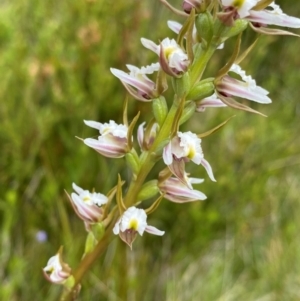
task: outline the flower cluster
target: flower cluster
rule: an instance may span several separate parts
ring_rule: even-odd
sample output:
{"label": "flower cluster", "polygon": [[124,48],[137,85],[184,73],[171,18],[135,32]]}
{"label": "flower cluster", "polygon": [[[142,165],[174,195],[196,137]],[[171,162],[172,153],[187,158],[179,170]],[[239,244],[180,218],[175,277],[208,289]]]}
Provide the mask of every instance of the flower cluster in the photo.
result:
{"label": "flower cluster", "polygon": [[[203,183],[203,179],[192,177],[186,167],[190,164],[201,165],[210,180],[216,182],[211,164],[204,158],[213,159],[207,148],[204,156],[202,146],[205,142],[204,138],[224,126],[227,120],[205,133],[194,133],[190,131],[181,131],[180,126],[195,114],[212,107],[217,108],[228,107],[253,113],[260,113],[243,103],[238,102],[235,98],[241,98],[263,104],[271,103],[268,91],[256,84],[255,80],[242,69],[239,64],[250,52],[254,45],[250,45],[241,55],[241,33],[249,27],[263,34],[280,34],[296,35],[290,32],[268,27],[270,25],[300,28],[300,19],[288,16],[273,2],[254,0],[223,0],[219,1],[185,0],[180,11],[173,7],[166,1],[161,1],[175,13],[187,17],[184,25],[174,21],[167,22],[170,29],[177,34],[177,39],[165,38],[158,44],[145,38],[141,38],[141,45],[157,54],[158,60],[142,68],[127,64],[128,73],[111,67],[111,73],[121,81],[127,91],[134,99],[148,103],[154,116],[138,123],[140,112],[128,123],[127,101],[124,106],[123,123],[119,124],[112,120],[107,123],[101,123],[97,121],[83,121],[87,126],[99,131],[98,138],[81,139],[84,144],[94,149],[101,155],[110,159],[124,158],[128,167],[128,177],[122,179],[119,174],[115,186],[105,194],[85,190],[73,183],[74,192],[68,197],[75,212],[84,223],[88,233],[84,255],[90,252],[97,252],[103,249],[101,243],[108,243],[110,234],[117,235],[131,248],[138,234],[142,236],[145,232],[159,236],[163,236],[165,232],[147,224],[147,217],[161,205],[163,199],[176,203],[184,203],[206,200],[204,192],[194,189],[193,185]],[[71,269],[63,262],[60,250],[57,255],[50,258],[44,270],[45,277],[53,283],[64,284],[72,278]],[[226,44],[226,40],[236,36],[236,47],[224,66],[220,66],[213,77],[203,79],[203,74],[215,51],[221,53]],[[173,88],[172,97],[167,99],[165,92],[169,87]],[[156,170],[159,174],[149,179]],[[101,247],[94,248],[97,242]],[[168,86],[168,77],[172,84]],[[98,257],[93,253],[92,259]],[[85,269],[84,262],[80,268]]]}

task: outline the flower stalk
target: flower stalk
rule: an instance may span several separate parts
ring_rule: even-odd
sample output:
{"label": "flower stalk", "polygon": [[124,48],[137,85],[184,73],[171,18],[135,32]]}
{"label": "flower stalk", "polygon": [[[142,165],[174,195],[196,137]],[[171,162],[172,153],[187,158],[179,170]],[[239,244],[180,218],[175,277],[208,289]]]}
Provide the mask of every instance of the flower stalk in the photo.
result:
{"label": "flower stalk", "polygon": [[[104,252],[112,240],[117,236],[131,248],[135,239],[145,232],[156,235],[163,236],[165,232],[147,224],[147,217],[158,209],[163,199],[177,203],[201,201],[206,200],[206,195],[192,186],[201,183],[205,179],[194,178],[184,169],[191,161],[204,167],[208,178],[215,183],[213,168],[204,157],[201,146],[202,138],[212,134],[227,124],[230,118],[203,134],[180,131],[180,126],[198,112],[205,114],[206,109],[228,107],[253,113],[263,114],[235,100],[234,97],[243,98],[263,104],[270,104],[269,92],[256,84],[255,80],[240,67],[241,60],[246,57],[254,47],[255,42],[240,56],[242,33],[248,26],[261,34],[296,35],[285,31],[267,28],[268,25],[289,25],[294,28],[300,28],[300,19],[285,15],[277,5],[267,0],[247,0],[241,1],[223,0],[219,1],[201,0],[183,0],[183,11],[174,8],[165,0],[159,0],[173,12],[187,18],[183,25],[173,21],[168,22],[170,28],[178,35],[177,39],[164,38],[159,44],[144,38],[141,39],[142,44],[158,56],[158,61],[140,68],[127,63],[128,73],[114,68],[110,71],[121,81],[130,96],[136,100],[152,104],[153,116],[148,123],[144,121],[137,127],[141,114],[139,111],[129,124],[127,113],[128,102],[126,98],[123,114],[123,125],[111,120],[107,123],[92,121],[85,121],[86,125],[99,131],[98,138],[81,139],[85,144],[110,160],[125,159],[131,175],[129,179],[123,179],[118,175],[117,184],[106,194],[91,192],[73,184],[74,192],[69,198],[74,211],[83,222],[88,233],[83,257],[77,268],[73,271],[61,258],[61,250],[57,255],[50,258],[44,270],[46,279],[53,283],[64,285],[66,291],[62,294],[61,301],[73,300],[79,292],[82,278]],[[235,49],[224,66],[215,71],[215,76],[202,79],[203,75],[215,51],[222,51],[225,40],[237,36]],[[150,173],[157,164],[164,164],[157,177],[149,179]],[[168,101],[164,93],[168,88],[168,77],[172,83],[173,95]],[[152,199],[152,204],[147,208],[138,208],[144,200]],[[134,139],[136,127],[138,144]]]}

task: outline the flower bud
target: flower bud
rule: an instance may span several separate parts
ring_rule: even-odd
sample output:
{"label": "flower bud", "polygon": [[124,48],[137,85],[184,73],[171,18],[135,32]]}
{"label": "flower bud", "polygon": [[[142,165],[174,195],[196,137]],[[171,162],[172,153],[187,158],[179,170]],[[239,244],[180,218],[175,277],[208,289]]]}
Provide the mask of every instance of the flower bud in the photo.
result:
{"label": "flower bud", "polygon": [[160,98],[153,99],[152,106],[154,116],[156,120],[160,126],[162,125],[168,113],[168,107],[165,98],[162,96],[158,97]]}
{"label": "flower bud", "polygon": [[195,23],[198,35],[202,39],[203,39],[208,43],[210,42],[213,36],[213,32],[214,32],[213,28],[214,24],[213,19],[210,13],[208,12],[204,12],[206,13],[202,13],[197,16]]}
{"label": "flower bud", "polygon": [[58,284],[64,284],[71,275],[71,269],[68,264],[64,263],[62,260],[62,247],[61,247],[56,255],[52,257],[48,260],[47,266],[43,269],[44,274],[47,280],[53,283]]}
{"label": "flower bud", "polygon": [[141,189],[138,195],[137,199],[140,201],[142,201],[150,198],[156,195],[159,191],[158,186],[157,187],[158,183],[157,180],[153,180],[144,184]]}
{"label": "flower bud", "polygon": [[[138,141],[139,145],[143,151],[145,150],[149,150],[151,147],[156,137],[159,127],[157,123],[153,121],[147,125],[146,129],[144,129],[145,122],[142,123],[138,128]],[[139,163],[138,159],[137,160]]]}
{"label": "flower bud", "polygon": [[180,119],[179,124],[180,125],[187,121],[192,117],[195,112],[196,108],[196,106],[195,102],[189,102],[185,107],[182,114]]}
{"label": "flower bud", "polygon": [[129,167],[133,173],[134,174],[136,175],[138,172],[140,167],[139,160],[138,156],[134,152],[130,152],[125,155],[126,162]]}
{"label": "flower bud", "polygon": [[234,36],[238,35],[238,34],[246,29],[248,25],[249,21],[248,21],[244,19],[239,19],[235,21],[233,26],[228,28],[227,29],[223,34],[222,37],[227,39]]}
{"label": "flower bud", "polygon": [[196,11],[199,9],[202,2],[202,0],[184,0],[182,6],[184,11],[189,14],[192,10],[194,7]]}
{"label": "flower bud", "polygon": [[215,89],[213,82],[205,80],[205,81],[200,82],[192,88],[188,95],[187,96],[187,100],[191,100],[195,101],[203,99],[213,94],[213,93]]}
{"label": "flower bud", "polygon": [[175,92],[179,98],[186,96],[190,89],[190,80],[189,73],[187,72],[183,74],[184,75],[180,78],[178,78],[174,77],[172,81],[173,87]]}

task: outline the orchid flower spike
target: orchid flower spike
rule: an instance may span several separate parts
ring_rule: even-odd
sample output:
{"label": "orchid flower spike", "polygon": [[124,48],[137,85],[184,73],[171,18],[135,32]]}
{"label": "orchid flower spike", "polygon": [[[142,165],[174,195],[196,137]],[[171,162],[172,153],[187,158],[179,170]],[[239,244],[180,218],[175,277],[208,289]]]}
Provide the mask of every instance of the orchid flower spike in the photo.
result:
{"label": "orchid flower spike", "polygon": [[160,69],[159,63],[154,63],[149,66],[139,68],[132,65],[126,65],[129,71],[129,74],[121,70],[113,68],[110,69],[113,74],[118,78],[119,78],[126,89],[134,98],[141,101],[148,102],[157,97],[155,89],[156,87],[155,83],[147,77],[148,74],[152,74]]}
{"label": "orchid flower spike", "polygon": [[160,45],[156,45],[153,41],[143,38],[140,39],[144,47],[151,50],[156,53],[159,57],[159,61],[162,69],[168,74],[172,76],[177,77],[181,75],[182,73],[186,72],[190,62],[187,55],[177,43],[174,39],[165,38]]}
{"label": "orchid flower spike", "polygon": [[62,260],[62,247],[61,247],[56,255],[50,258],[47,263],[46,267],[43,268],[43,272],[46,279],[51,282],[55,284],[64,284],[66,281],[71,275],[71,269],[68,264],[64,263]]}
{"label": "orchid flower spike", "polygon": [[191,202],[199,200],[204,200],[207,198],[206,195],[199,191],[192,188],[192,184],[198,184],[203,182],[204,180],[203,179],[193,178],[188,178],[186,172],[184,175],[186,179],[186,182],[188,182],[191,188],[188,187],[184,184],[177,178],[171,177],[159,184],[159,188],[162,194],[164,194],[164,198],[172,202],[178,203],[182,203]]}
{"label": "orchid flower spike", "polygon": [[102,221],[104,212],[103,207],[108,201],[108,199],[104,194],[94,192],[92,193],[87,190],[84,190],[78,186],[74,183],[71,185],[76,193],[72,193],[70,199],[72,205],[76,213],[86,224],[86,228],[88,229],[88,225]]}
{"label": "orchid flower spike", "polygon": [[161,231],[154,227],[147,224],[147,214],[143,209],[139,209],[135,207],[129,207],[123,214],[114,226],[113,231],[114,235],[119,235],[122,240],[132,248],[132,244],[136,238],[137,232],[142,236],[145,231],[151,234],[162,236],[166,232]]}
{"label": "orchid flower spike", "polygon": [[163,158],[164,162],[175,176],[190,188],[192,189],[190,182],[186,181],[185,172],[185,162],[192,161],[197,165],[201,164],[206,170],[209,176],[212,181],[216,181],[213,174],[212,169],[208,161],[205,160],[201,146],[201,139],[197,137],[197,135],[189,131],[190,132],[178,132],[176,136],[164,147],[163,154]]}
{"label": "orchid flower spike", "polygon": [[98,122],[92,121],[84,121],[85,124],[91,127],[99,130],[100,136],[96,139],[90,138],[84,139],[84,143],[106,157],[113,158],[119,158],[124,156],[128,152],[127,145],[127,134],[128,130],[127,126],[122,124],[118,124],[114,121],[110,120],[110,122],[102,124]]}
{"label": "orchid flower spike", "polygon": [[267,104],[272,103],[271,99],[267,96],[269,92],[261,87],[256,85],[256,81],[250,76],[246,75],[245,71],[243,71],[239,65],[233,64],[229,72],[233,72],[237,74],[241,77],[243,81],[238,80],[227,75],[223,76],[221,80],[216,84],[216,90],[220,93],[226,97],[230,96],[234,96],[248,99],[258,103]]}

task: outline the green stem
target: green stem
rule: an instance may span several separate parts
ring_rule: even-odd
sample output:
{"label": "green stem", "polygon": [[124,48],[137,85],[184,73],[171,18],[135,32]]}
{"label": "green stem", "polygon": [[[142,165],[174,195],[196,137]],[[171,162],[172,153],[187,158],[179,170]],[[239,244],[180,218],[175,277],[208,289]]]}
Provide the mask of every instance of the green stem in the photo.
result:
{"label": "green stem", "polygon": [[75,280],[75,285],[74,283],[73,289],[66,294],[63,292],[61,296],[60,301],[70,301],[75,300],[74,297],[74,291],[76,291],[83,277],[87,271],[91,268],[94,263],[102,254],[106,249],[108,245],[112,240],[115,236],[112,236],[112,229],[116,222],[118,217],[116,215],[115,217],[107,228],[105,233],[101,240],[98,243],[92,252],[88,253],[82,260],[77,268],[72,274]]}
{"label": "green stem", "polygon": [[[147,176],[155,164],[157,162],[152,154],[156,152],[160,145],[164,141],[169,138],[172,129],[174,117],[175,117],[178,107],[178,103],[174,102],[159,133],[152,146],[150,150],[146,154],[144,159],[141,165],[140,171],[137,176],[136,180],[132,181],[128,189],[124,202],[128,207],[136,202],[137,196]],[[103,237],[98,243],[93,251],[87,254],[80,263],[76,270],[73,273],[75,281],[74,288],[75,290],[77,286],[81,281],[86,272],[90,269],[96,260],[100,257],[114,237],[112,234],[112,229],[117,221],[118,215],[116,214],[107,228]],[[69,301],[73,300],[74,296],[74,291],[70,291],[67,295],[63,293],[60,300],[63,301]]]}
{"label": "green stem", "polygon": [[144,159],[142,160],[140,170],[136,177],[136,179],[131,181],[129,188],[124,199],[124,204],[129,207],[136,202],[138,193],[140,192],[141,188],[145,181],[147,176],[152,169],[155,164],[157,160],[153,154],[155,154],[159,148],[162,143],[166,140],[170,138],[170,134],[172,129],[174,117],[175,117],[178,107],[178,103],[174,102],[166,118],[166,119],[153,144],[148,152],[144,153]]}
{"label": "green stem", "polygon": [[203,49],[201,45],[198,46],[202,48],[200,49],[198,55],[196,54],[198,56],[195,60],[195,63],[191,66],[190,73],[190,85],[191,89],[198,81],[200,81],[207,64],[210,59],[214,53],[216,49],[216,47],[214,44],[210,43],[207,47],[206,49]]}

